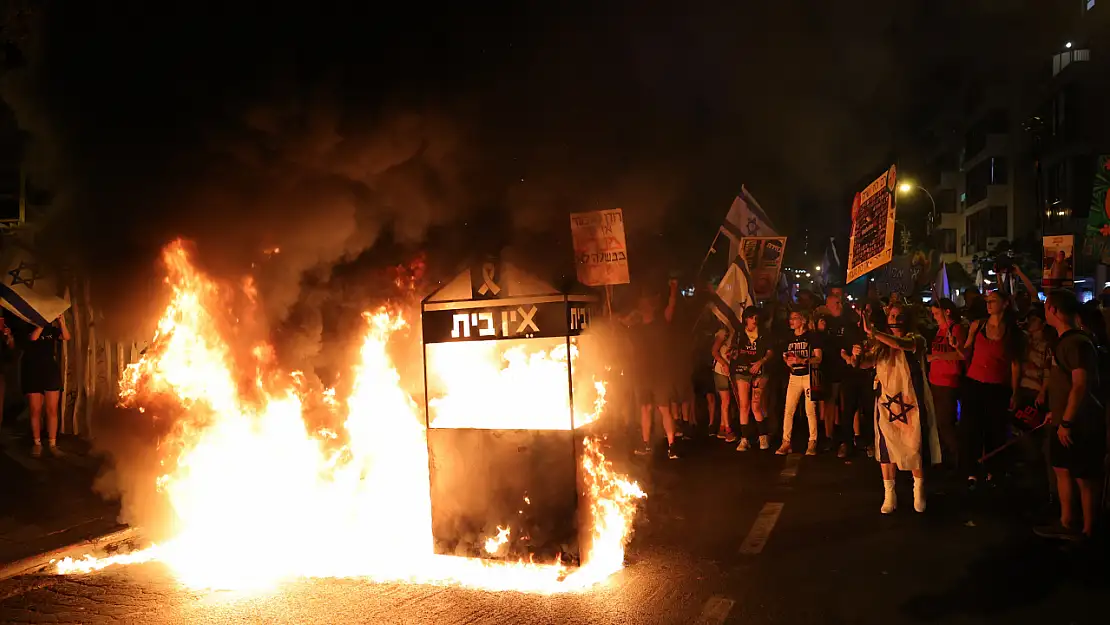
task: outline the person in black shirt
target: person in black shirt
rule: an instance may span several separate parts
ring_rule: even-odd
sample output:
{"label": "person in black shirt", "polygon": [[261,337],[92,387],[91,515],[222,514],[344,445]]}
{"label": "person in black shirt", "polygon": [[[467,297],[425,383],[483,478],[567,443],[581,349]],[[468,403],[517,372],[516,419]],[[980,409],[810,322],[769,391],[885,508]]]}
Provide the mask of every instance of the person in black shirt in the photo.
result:
{"label": "person in black shirt", "polygon": [[634,386],[637,405],[640,409],[643,446],[635,451],[638,455],[649,455],[652,451],[650,443],[654,412],[657,408],[661,415],[668,445],[668,458],[673,459],[679,458],[674,448],[675,427],[670,407],[674,390],[671,372],[668,363],[672,359],[669,322],[667,318],[674,312],[670,308],[661,315],[658,294],[645,294],[640,297],[637,309],[622,320],[629,326],[635,359]]}
{"label": "person in black shirt", "polygon": [[[830,314],[827,329],[827,346],[823,353],[827,356],[822,360],[822,368],[826,390],[826,399],[822,415],[824,420],[827,435],[833,440],[841,438],[836,431],[836,424],[840,423],[841,430],[852,432],[852,415],[845,415],[846,394],[854,391],[851,371],[844,358],[840,357],[842,351],[850,352],[853,345],[862,343],[863,337],[859,329],[859,317],[854,311],[845,309],[844,301],[841,295],[834,293],[828,297],[826,304]],[[848,441],[839,440],[837,455],[842,458],[847,456],[850,450],[850,435]]]}
{"label": "person in black shirt", "polygon": [[760,310],[754,306],[750,306],[743,311],[744,326],[733,339],[730,354],[731,375],[736,386],[741,428],[741,439],[736,451],[746,451],[750,449],[752,434],[751,417],[754,413],[760,449],[769,449],[769,442],[765,422],[762,397],[767,381],[765,366],[772,357],[771,340],[760,328],[759,318]]}
{"label": "person in black shirt", "polygon": [[42,454],[41,433],[42,412],[45,405],[49,449],[52,454],[57,454],[56,442],[58,425],[59,393],[61,389],[61,373],[56,357],[57,341],[69,341],[70,335],[62,315],[55,322],[44,327],[36,327],[32,330],[24,347],[21,368],[21,380],[23,392],[27,397],[29,407],[33,441],[32,456],[37,457]]}
{"label": "person in black shirt", "polygon": [[819,366],[822,358],[822,350],[815,345],[815,337],[807,328],[808,322],[802,311],[791,311],[789,321],[792,331],[788,336],[782,351],[784,361],[790,370],[789,382],[787,387],[783,420],[783,439],[780,448],[775,452],[779,455],[786,455],[792,452],[791,440],[793,427],[793,416],[798,403],[804,395],[804,404],[809,426],[809,443],[807,447],[806,455],[817,455],[817,408],[810,391],[810,366]]}

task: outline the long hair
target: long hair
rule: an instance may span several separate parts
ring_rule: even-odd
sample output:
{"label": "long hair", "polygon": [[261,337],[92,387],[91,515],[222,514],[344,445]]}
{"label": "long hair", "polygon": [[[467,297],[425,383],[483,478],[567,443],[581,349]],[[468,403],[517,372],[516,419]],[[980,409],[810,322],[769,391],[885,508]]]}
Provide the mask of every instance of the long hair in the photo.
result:
{"label": "long hair", "polygon": [[[1003,347],[1005,357],[1010,360],[1020,360],[1024,355],[1025,336],[1018,323],[1017,314],[1012,305],[1012,295],[1001,290],[996,290],[995,293],[1003,302],[1002,320],[1003,324]],[[985,325],[981,331],[985,332]]]}
{"label": "long hair", "polygon": [[[916,306],[908,304],[903,301],[894,303],[888,308],[888,312],[891,310],[899,310],[898,318],[900,326],[906,336],[916,335],[918,327],[918,316],[919,312]],[[876,353],[879,358],[887,358],[893,355],[897,351],[883,343],[879,343],[876,347]],[[893,333],[891,329],[885,315],[883,315],[881,330],[886,333]]]}

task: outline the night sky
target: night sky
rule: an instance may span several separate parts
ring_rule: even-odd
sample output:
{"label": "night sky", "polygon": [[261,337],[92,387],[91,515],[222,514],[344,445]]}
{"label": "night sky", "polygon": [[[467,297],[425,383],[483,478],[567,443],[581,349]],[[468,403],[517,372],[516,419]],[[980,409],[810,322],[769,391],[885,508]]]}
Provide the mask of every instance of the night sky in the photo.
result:
{"label": "night sky", "polygon": [[641,274],[696,266],[740,184],[746,184],[785,234],[798,235],[801,209],[813,239],[846,231],[851,192],[915,146],[922,122],[971,69],[1016,64],[1024,47],[1012,43],[1035,32],[1034,0],[777,2],[683,3],[676,15],[631,2],[545,3],[359,3],[358,10],[333,3],[215,3],[43,2],[23,47],[29,65],[4,77],[4,95],[29,137],[28,162],[35,178],[54,190],[59,213],[40,243],[96,269],[119,297],[145,275],[159,246],[179,234],[194,239],[212,270],[233,273],[253,262],[263,247],[281,246],[282,262],[270,267],[274,316],[296,301],[299,277],[353,260],[383,239],[417,244],[440,231],[484,247],[517,246],[569,254],[568,212],[615,207],[626,209],[633,269]]}

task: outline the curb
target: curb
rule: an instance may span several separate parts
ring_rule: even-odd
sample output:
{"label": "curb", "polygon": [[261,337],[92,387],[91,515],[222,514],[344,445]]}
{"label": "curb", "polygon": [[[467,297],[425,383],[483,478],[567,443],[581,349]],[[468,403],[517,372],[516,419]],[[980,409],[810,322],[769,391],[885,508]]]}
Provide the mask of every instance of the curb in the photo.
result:
{"label": "curb", "polygon": [[0,566],[0,582],[16,576],[41,572],[54,561],[70,557],[78,558],[90,552],[135,539],[139,536],[138,528],[129,527],[106,534],[96,536],[42,553],[31,556]]}

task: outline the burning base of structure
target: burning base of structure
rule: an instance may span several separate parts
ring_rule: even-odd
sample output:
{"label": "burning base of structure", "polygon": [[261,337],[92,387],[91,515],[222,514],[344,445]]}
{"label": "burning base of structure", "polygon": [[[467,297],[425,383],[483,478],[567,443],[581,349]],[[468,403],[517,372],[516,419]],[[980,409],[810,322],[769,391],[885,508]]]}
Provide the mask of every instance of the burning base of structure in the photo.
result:
{"label": "burning base of structure", "polygon": [[[228,293],[194,268],[182,244],[174,243],[164,253],[172,299],[142,360],[129,367],[121,385],[121,402],[157,419],[157,406],[176,405],[187,418],[179,418],[173,434],[160,443],[165,471],[156,484],[174,513],[170,539],[141,551],[102,559],[88,558],[58,562],[58,573],[86,572],[118,564],[160,561],[189,587],[224,589],[256,588],[299,577],[360,577],[381,581],[460,585],[484,589],[552,593],[583,589],[620,570],[638,500],[645,496],[638,485],[615,472],[594,436],[583,439],[580,467],[586,496],[589,548],[582,566],[573,570],[559,563],[504,562],[438,555],[434,552],[425,424],[413,399],[406,393],[386,347],[392,333],[405,326],[402,317],[384,310],[366,314],[367,327],[349,396],[337,399],[330,389],[317,397],[305,389],[300,373],[275,371],[267,344],[256,345],[249,364],[234,356],[229,337],[239,319],[229,318]],[[308,405],[324,405],[342,427],[312,430],[303,416]],[[493,531],[486,542],[491,554],[511,538],[505,530]],[[253,297],[248,283],[244,291],[248,307]],[[249,320],[252,310],[242,310],[238,317]]]}

